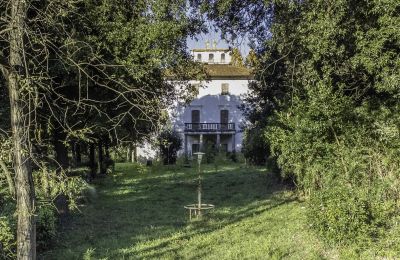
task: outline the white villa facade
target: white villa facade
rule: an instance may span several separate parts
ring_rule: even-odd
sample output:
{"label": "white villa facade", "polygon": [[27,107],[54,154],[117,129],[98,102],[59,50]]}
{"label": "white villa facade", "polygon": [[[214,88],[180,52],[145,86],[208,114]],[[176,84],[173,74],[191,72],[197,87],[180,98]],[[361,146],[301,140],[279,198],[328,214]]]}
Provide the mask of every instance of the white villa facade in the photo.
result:
{"label": "white villa facade", "polygon": [[206,71],[209,76],[208,80],[204,82],[192,81],[189,83],[198,86],[198,95],[191,103],[185,106],[179,105],[172,109],[171,114],[171,120],[174,128],[182,137],[184,141],[183,148],[179,153],[189,155],[204,149],[205,145],[211,145],[221,151],[232,152],[241,151],[242,141],[242,132],[240,128],[244,118],[240,109],[242,95],[248,91],[248,83],[252,79],[252,75],[249,69],[242,67],[236,67],[231,65],[231,57],[229,49],[206,48],[204,49],[193,49],[192,54],[194,59],[205,64]]}

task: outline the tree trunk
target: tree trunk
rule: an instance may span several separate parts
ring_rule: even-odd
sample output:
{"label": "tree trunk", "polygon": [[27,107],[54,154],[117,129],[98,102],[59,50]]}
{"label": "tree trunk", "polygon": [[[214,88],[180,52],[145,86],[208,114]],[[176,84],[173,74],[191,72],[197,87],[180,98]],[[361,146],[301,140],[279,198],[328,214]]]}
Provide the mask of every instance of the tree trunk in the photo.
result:
{"label": "tree trunk", "polygon": [[98,142],[98,164],[99,172],[100,174],[104,174],[106,173],[104,167],[104,158],[103,147],[103,143],[100,139]]}
{"label": "tree trunk", "polygon": [[82,162],[81,151],[81,146],[80,142],[75,142],[75,147],[76,163],[78,167]]}
{"label": "tree trunk", "polygon": [[133,150],[133,159],[135,163],[138,161],[137,158],[137,145],[134,145]]}
{"label": "tree trunk", "polygon": [[58,164],[57,171],[65,170],[68,168],[69,164],[68,155],[68,150],[65,141],[67,137],[66,133],[63,131],[62,127],[59,126],[54,129],[54,147],[56,154],[56,160]]}
{"label": "tree trunk", "polygon": [[71,161],[72,167],[77,167],[77,154],[76,150],[77,142],[75,141],[71,142],[70,144],[72,155],[72,163]]}
{"label": "tree trunk", "polygon": [[89,148],[89,164],[91,172],[90,173],[90,178],[93,179],[96,177],[96,172],[95,155],[95,147],[94,143],[90,143]]}
{"label": "tree trunk", "polygon": [[109,142],[110,141],[106,140],[105,145],[105,155],[107,159],[107,160],[111,159],[109,147]]}
{"label": "tree trunk", "polygon": [[129,145],[127,148],[126,161],[129,162],[130,162],[131,158],[131,149]]}
{"label": "tree trunk", "polygon": [[29,151],[29,123],[27,114],[24,110],[28,103],[23,100],[21,81],[24,73],[23,63],[25,19],[26,13],[26,0],[15,0],[10,2],[11,10],[9,40],[9,58],[10,68],[6,76],[8,85],[11,110],[11,120],[13,143],[16,189],[18,222],[17,223],[17,259],[29,260],[36,258],[36,227],[34,214],[35,204],[34,183],[33,185],[31,163]]}

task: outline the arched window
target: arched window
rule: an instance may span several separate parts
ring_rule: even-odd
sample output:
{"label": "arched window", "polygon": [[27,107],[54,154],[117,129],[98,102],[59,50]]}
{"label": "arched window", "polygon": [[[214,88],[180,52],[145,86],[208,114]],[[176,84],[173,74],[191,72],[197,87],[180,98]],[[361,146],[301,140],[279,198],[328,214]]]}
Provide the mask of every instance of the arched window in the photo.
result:
{"label": "arched window", "polygon": [[199,54],[197,54],[197,61],[201,61],[202,60],[202,56],[199,52]]}
{"label": "arched window", "polygon": [[214,54],[210,53],[209,56],[209,62],[214,62]]}
{"label": "arched window", "polygon": [[221,62],[224,63],[225,63],[225,53],[222,53],[221,56]]}

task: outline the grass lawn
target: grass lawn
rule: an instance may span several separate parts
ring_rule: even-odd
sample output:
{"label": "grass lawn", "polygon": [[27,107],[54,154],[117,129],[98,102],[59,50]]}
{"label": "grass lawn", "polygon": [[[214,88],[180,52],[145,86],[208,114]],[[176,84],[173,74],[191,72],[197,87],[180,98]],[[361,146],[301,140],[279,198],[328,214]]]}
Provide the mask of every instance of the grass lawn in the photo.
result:
{"label": "grass lawn", "polygon": [[309,229],[306,223],[304,203],[298,200],[294,194],[275,182],[273,176],[261,168],[246,168],[240,165],[231,165],[222,167],[216,172],[213,166],[206,166],[204,170],[203,187],[203,202],[215,204],[216,208],[201,219],[189,221],[188,213],[182,206],[196,202],[196,170],[192,168],[152,168],[151,172],[139,173],[132,164],[117,164],[115,174],[98,180],[95,185],[97,197],[81,209],[81,212],[72,216],[70,222],[61,230],[53,248],[40,256],[41,259],[257,259],[278,259],[282,258],[301,259],[311,259],[332,258],[326,252],[323,245]]}

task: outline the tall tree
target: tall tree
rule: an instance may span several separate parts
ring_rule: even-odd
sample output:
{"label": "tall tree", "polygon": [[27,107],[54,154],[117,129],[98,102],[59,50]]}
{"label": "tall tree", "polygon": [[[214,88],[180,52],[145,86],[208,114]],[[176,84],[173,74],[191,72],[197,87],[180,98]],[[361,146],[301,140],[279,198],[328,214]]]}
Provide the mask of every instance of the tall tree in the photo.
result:
{"label": "tall tree", "polygon": [[[0,61],[2,74],[7,81],[14,154],[14,167],[16,179],[18,212],[18,259],[35,259],[35,198],[31,166],[32,161],[39,167],[43,158],[37,155],[40,146],[53,142],[60,147],[58,162],[65,167],[66,151],[62,146],[72,139],[91,139],[91,158],[94,153],[94,141],[100,144],[105,133],[108,139],[124,139],[124,134],[139,140],[155,129],[162,118],[159,112],[176,97],[175,88],[164,78],[166,70],[175,71],[180,75],[185,74],[184,64],[191,65],[189,54],[186,49],[186,38],[200,29],[196,16],[192,18],[185,1],[141,1],[105,0],[100,2],[88,0],[62,0],[40,1],[18,0],[9,1],[0,0],[1,17],[0,22]],[[1,111],[8,111],[2,104]]]}
{"label": "tall tree", "polygon": [[[358,235],[376,236],[382,226],[389,226],[400,207],[394,205],[399,198],[397,189],[388,183],[399,183],[399,144],[400,109],[399,104],[400,62],[400,29],[399,19],[400,1],[363,1],[347,0],[330,2],[321,0],[295,1],[274,0],[268,1],[242,1],[225,0],[221,1],[205,1],[201,3],[224,32],[233,35],[247,33],[257,45],[257,52],[262,58],[256,77],[258,82],[250,86],[248,114],[255,124],[261,125],[262,134],[276,156],[283,175],[292,176],[297,186],[311,197],[309,220],[325,237],[335,241],[351,241]],[[394,207],[377,206],[389,204]],[[352,221],[347,221],[350,213]]]}
{"label": "tall tree", "polygon": [[30,157],[29,153],[30,149],[29,144],[29,115],[25,89],[30,87],[26,72],[26,65],[24,61],[25,41],[25,22],[27,10],[27,3],[23,0],[16,0],[11,3],[10,21],[8,26],[9,30],[9,49],[8,62],[2,65],[2,72],[7,81],[10,103],[11,123],[13,144],[16,187],[17,207],[18,216],[17,245],[18,249],[17,254],[17,259],[36,259],[36,245],[35,241],[36,237],[34,210],[35,206],[35,199]]}

